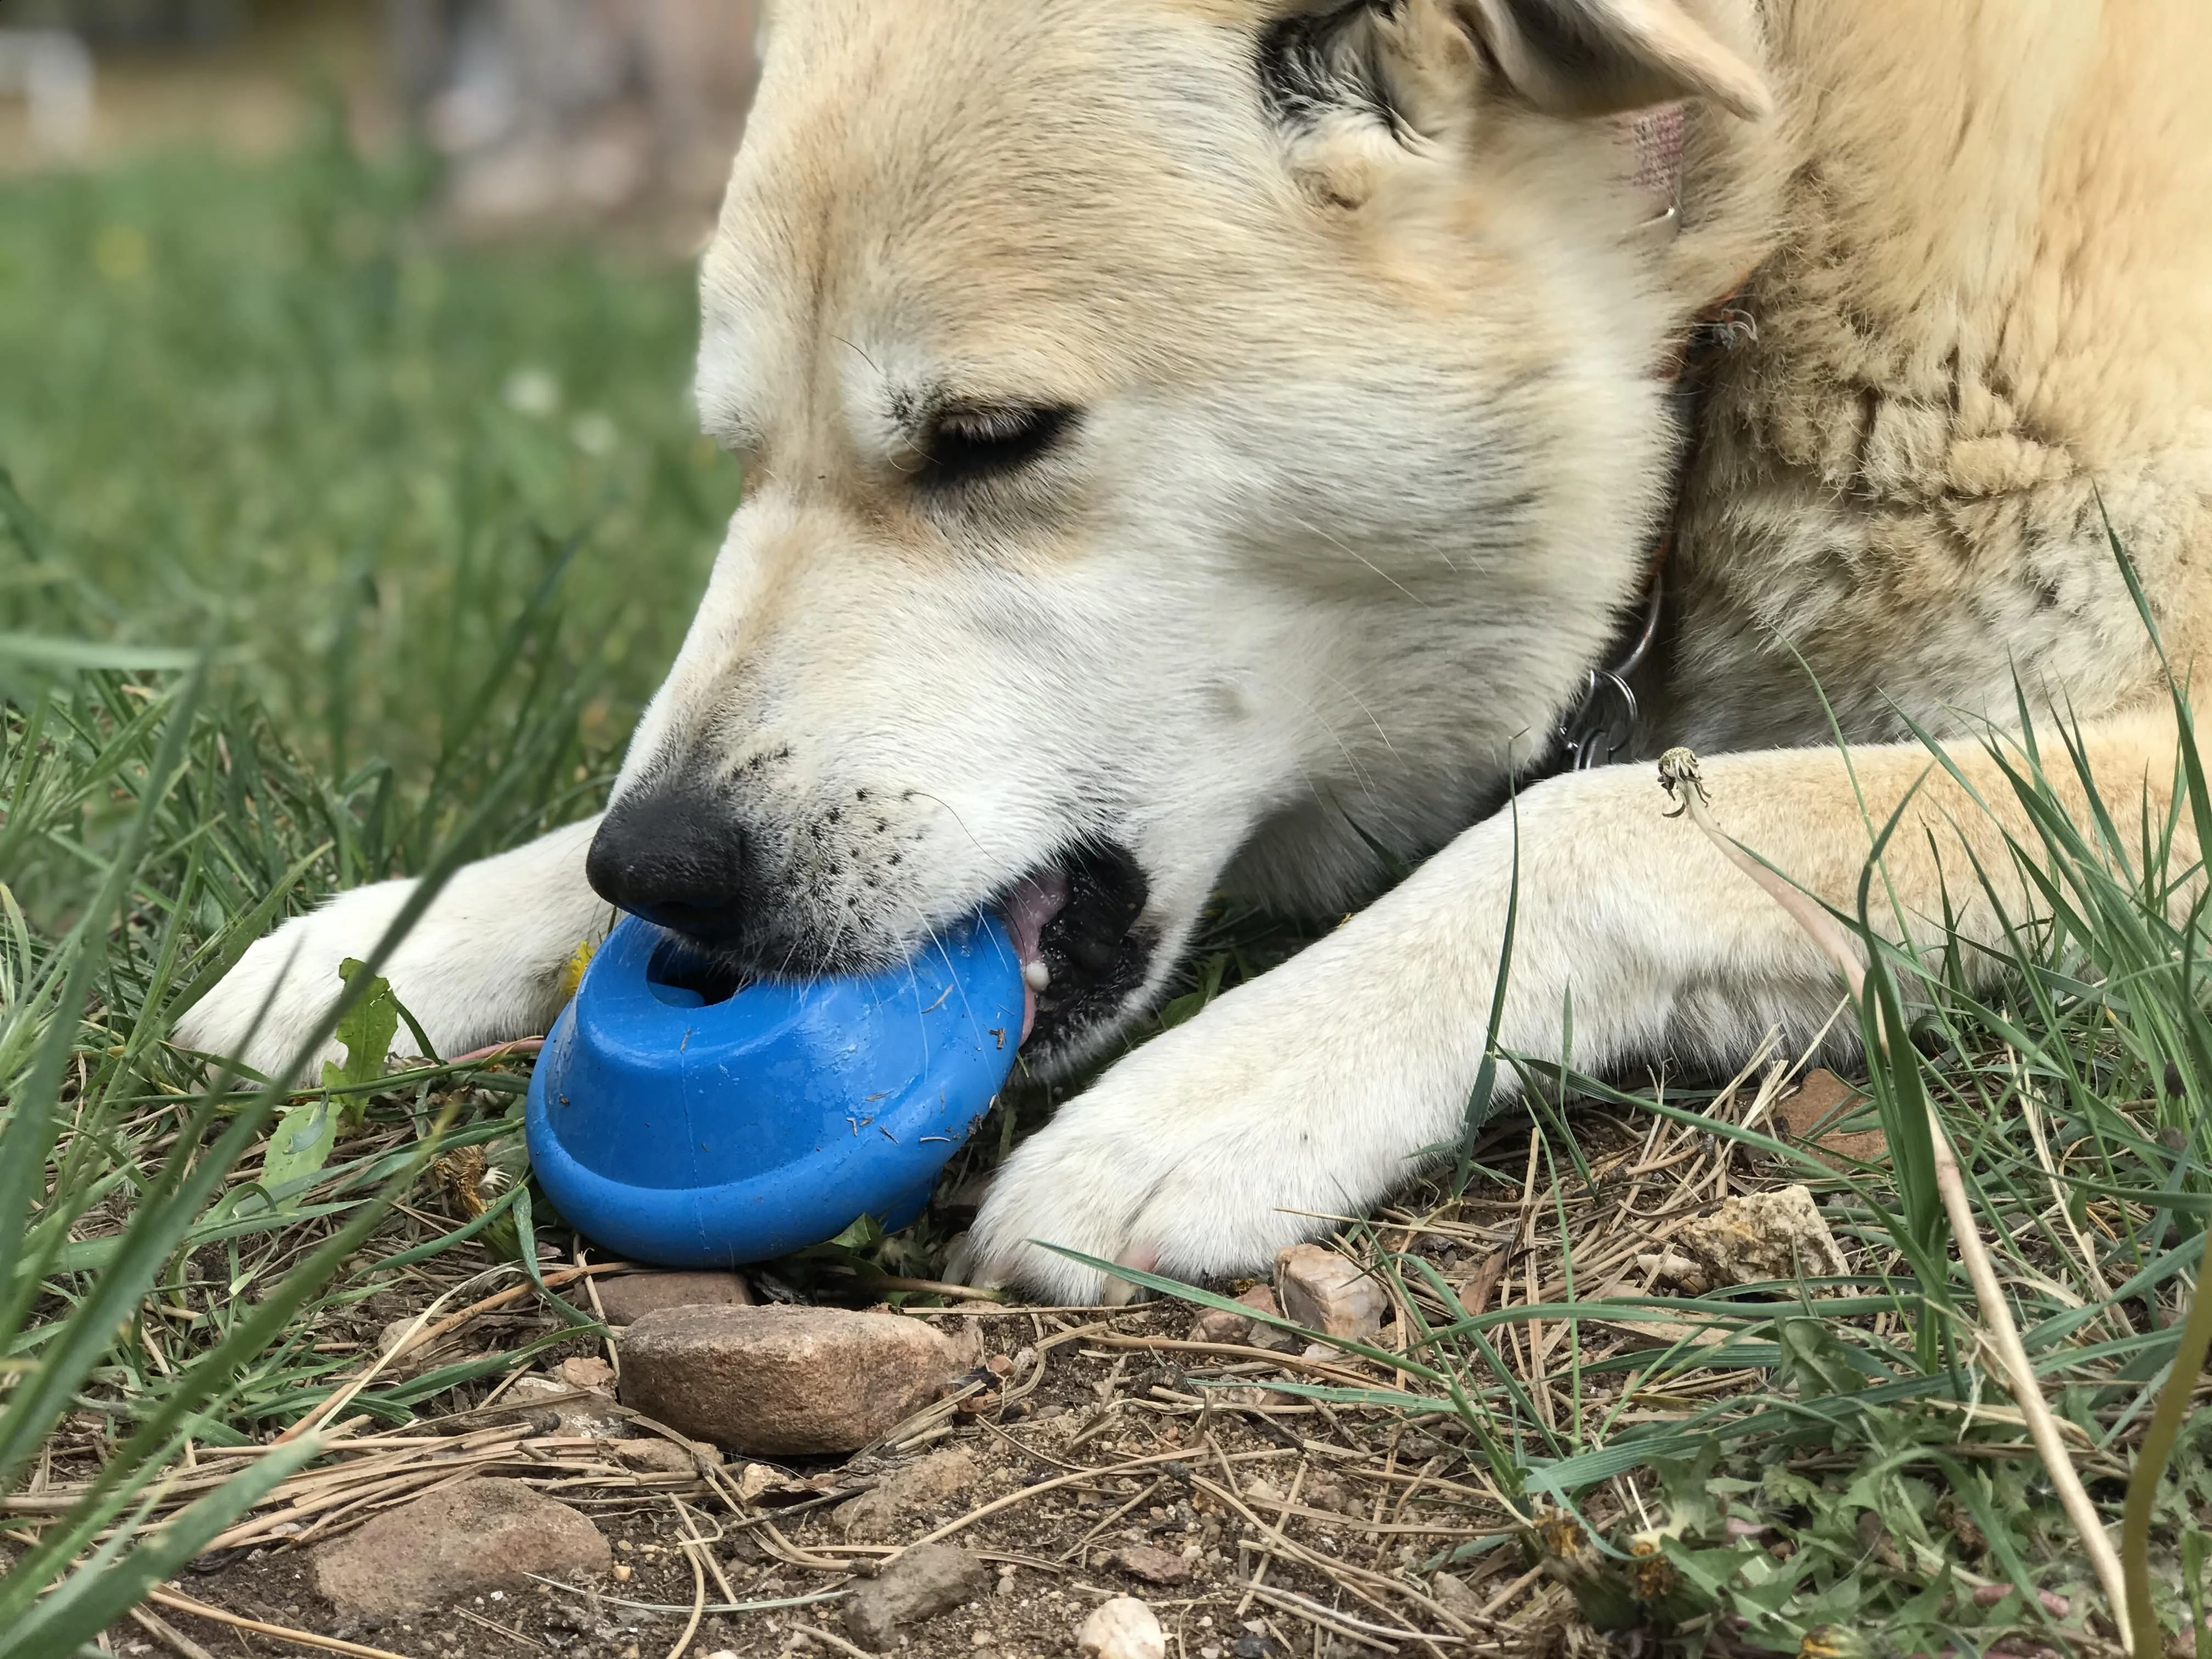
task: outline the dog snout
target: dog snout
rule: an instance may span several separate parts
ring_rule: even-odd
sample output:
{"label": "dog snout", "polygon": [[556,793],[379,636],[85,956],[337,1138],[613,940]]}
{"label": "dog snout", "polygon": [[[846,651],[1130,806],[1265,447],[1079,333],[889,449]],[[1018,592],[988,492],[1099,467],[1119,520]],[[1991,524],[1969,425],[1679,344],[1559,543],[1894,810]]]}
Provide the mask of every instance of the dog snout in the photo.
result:
{"label": "dog snout", "polygon": [[709,945],[733,945],[739,939],[749,896],[748,838],[728,805],[697,786],[671,779],[633,792],[612,805],[594,839],[586,863],[587,878],[598,894],[621,910]]}

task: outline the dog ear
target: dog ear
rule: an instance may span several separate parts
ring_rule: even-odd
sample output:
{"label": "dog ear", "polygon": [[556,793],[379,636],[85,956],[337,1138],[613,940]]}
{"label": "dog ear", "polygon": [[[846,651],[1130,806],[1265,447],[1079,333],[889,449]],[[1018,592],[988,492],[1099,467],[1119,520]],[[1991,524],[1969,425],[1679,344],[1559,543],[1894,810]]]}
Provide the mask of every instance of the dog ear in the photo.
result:
{"label": "dog ear", "polygon": [[1691,97],[1709,99],[1745,119],[1759,119],[1771,112],[1771,96],[1759,73],[1695,20],[1678,0],[1454,0],[1491,58],[1518,94],[1540,110],[1564,116],[1607,116]]}

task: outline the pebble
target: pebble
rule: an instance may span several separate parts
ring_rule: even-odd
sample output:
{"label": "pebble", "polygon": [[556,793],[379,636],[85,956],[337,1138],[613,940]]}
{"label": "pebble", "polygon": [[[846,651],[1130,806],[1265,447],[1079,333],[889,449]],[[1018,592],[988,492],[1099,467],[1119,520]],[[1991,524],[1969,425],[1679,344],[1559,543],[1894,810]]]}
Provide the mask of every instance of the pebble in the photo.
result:
{"label": "pebble", "polygon": [[755,1300],[744,1279],[733,1273],[696,1272],[641,1272],[598,1279],[595,1288],[607,1322],[616,1328],[633,1324],[647,1314],[670,1308],[705,1305],[752,1306]]}
{"label": "pebble", "polygon": [[[659,1437],[648,1437],[611,1441],[606,1449],[624,1467],[640,1473],[697,1474],[697,1456],[671,1442]],[[711,1460],[719,1465],[719,1456]]]}
{"label": "pebble", "polygon": [[848,1635],[861,1647],[880,1653],[894,1646],[912,1625],[984,1597],[991,1588],[991,1574],[982,1559],[950,1543],[913,1547],[894,1559],[876,1578],[855,1583],[844,1601],[844,1620]]}
{"label": "pebble", "polygon": [[1439,1571],[1431,1580],[1431,1593],[1437,1606],[1463,1622],[1474,1624],[1484,1617],[1484,1601],[1470,1589],[1464,1579],[1455,1574]]}
{"label": "pebble", "polygon": [[567,1387],[611,1395],[615,1391],[616,1377],[613,1369],[606,1361],[595,1358],[573,1358],[562,1361],[556,1370],[556,1377]]}
{"label": "pebble", "polygon": [[1107,1557],[1108,1563],[1146,1583],[1159,1586],[1171,1586],[1185,1583],[1191,1575],[1191,1564],[1182,1556],[1156,1547],[1128,1544]]}
{"label": "pebble", "polygon": [[973,1364],[974,1354],[918,1319],[814,1307],[690,1306],[649,1313],[630,1326],[622,1346],[623,1402],[679,1432],[742,1454],[763,1456],[830,1455],[856,1450],[939,1397],[950,1382]]}
{"label": "pebble", "polygon": [[1344,1256],[1317,1244],[1302,1244],[1285,1249],[1276,1262],[1277,1291],[1285,1316],[1313,1331],[1340,1339],[1360,1340],[1376,1335],[1390,1305],[1382,1282]]}
{"label": "pebble", "polygon": [[[1192,1340],[1263,1347],[1273,1351],[1285,1351],[1297,1345],[1296,1337],[1248,1316],[1220,1310],[1210,1310],[1198,1316],[1188,1335]],[[1282,1311],[1273,1290],[1262,1285],[1237,1297],[1237,1302],[1261,1313],[1279,1316]]]}
{"label": "pebble", "polygon": [[1121,1597],[1107,1601],[1093,1611],[1077,1630],[1077,1644],[1082,1652],[1097,1659],[1165,1659],[1168,1646],[1159,1621],[1146,1601],[1132,1597]]}
{"label": "pebble", "polygon": [[488,1477],[462,1483],[378,1516],[351,1535],[318,1547],[312,1558],[317,1589],[343,1616],[371,1625],[495,1590],[527,1590],[530,1573],[548,1576],[606,1572],[612,1562],[607,1542],[586,1516],[516,1480]]}
{"label": "pebble", "polygon": [[1745,1284],[1847,1273],[1850,1268],[1808,1188],[1795,1185],[1775,1191],[1732,1197],[1710,1215],[1691,1222],[1679,1231],[1669,1243],[1694,1266],[1692,1272],[1668,1273],[1693,1294]]}
{"label": "pebble", "polygon": [[1889,1159],[1886,1135],[1880,1128],[1845,1132],[1823,1127],[1847,1115],[1861,1091],[1826,1069],[1816,1069],[1807,1075],[1798,1091],[1776,1105],[1773,1115],[1790,1141],[1801,1144],[1811,1142],[1817,1155],[1838,1170],[1856,1164],[1883,1164]]}
{"label": "pebble", "polygon": [[935,1508],[967,1492],[982,1480],[982,1470],[973,1454],[963,1448],[933,1453],[893,1473],[871,1491],[841,1506],[834,1515],[848,1540],[862,1542],[893,1541],[908,1517]]}
{"label": "pebble", "polygon": [[[434,1318],[421,1321],[412,1314],[392,1320],[381,1328],[375,1344],[380,1356],[391,1356],[401,1343],[422,1332],[426,1332],[438,1322]],[[412,1350],[386,1362],[381,1375],[392,1381],[408,1380],[434,1367],[431,1349],[435,1345],[418,1341]]]}
{"label": "pebble", "polygon": [[555,1432],[564,1438],[620,1439],[634,1436],[636,1431],[628,1418],[613,1409],[613,1402],[602,1394],[577,1399],[576,1390],[557,1378],[527,1375],[517,1378],[507,1392],[507,1400],[520,1406],[543,1400],[544,1411],[555,1419]]}

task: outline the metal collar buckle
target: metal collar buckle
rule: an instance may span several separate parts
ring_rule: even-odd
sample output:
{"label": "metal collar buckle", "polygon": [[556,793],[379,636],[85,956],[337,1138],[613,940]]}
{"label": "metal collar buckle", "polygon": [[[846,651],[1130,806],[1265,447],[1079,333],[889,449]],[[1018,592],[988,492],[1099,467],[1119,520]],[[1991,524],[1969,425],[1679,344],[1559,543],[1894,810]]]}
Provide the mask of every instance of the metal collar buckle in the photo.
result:
{"label": "metal collar buckle", "polygon": [[1583,771],[1613,763],[1632,743],[1641,708],[1630,681],[1648,659],[1656,641],[1663,610],[1664,580],[1663,570],[1651,580],[1642,629],[1626,653],[1615,664],[1590,670],[1583,696],[1560,723],[1559,732],[1566,771]]}

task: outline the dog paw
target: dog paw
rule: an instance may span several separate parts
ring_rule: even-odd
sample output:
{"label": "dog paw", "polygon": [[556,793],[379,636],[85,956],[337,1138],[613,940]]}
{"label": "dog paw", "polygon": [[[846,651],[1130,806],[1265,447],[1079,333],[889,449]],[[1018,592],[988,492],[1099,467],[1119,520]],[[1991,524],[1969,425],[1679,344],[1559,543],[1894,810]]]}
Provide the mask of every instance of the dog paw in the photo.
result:
{"label": "dog paw", "polygon": [[1418,1153],[1449,1134],[1455,1118],[1454,1054],[1424,1065],[1419,1031],[1377,1006],[1369,975],[1323,946],[1218,1000],[1206,1013],[1136,1051],[1026,1143],[1000,1172],[969,1239],[963,1264],[975,1284],[1017,1286],[1071,1305],[1127,1299],[1131,1285],[1060,1252],[1185,1279],[1214,1278],[1265,1268],[1283,1248],[1327,1230],[1332,1218],[1358,1213],[1418,1170]]}
{"label": "dog paw", "polygon": [[[412,882],[392,882],[344,894],[317,912],[293,919],[250,948],[228,974],[178,1022],[172,1038],[180,1047],[237,1061],[265,1076],[315,1077],[322,1061],[343,1057],[339,1045],[330,1040],[310,1050],[307,1045],[346,988],[340,974],[344,961],[368,957],[395,921],[415,888]],[[395,1053],[417,1046],[404,1024],[394,1041]]]}
{"label": "dog paw", "polygon": [[[498,1042],[542,1034],[560,1008],[562,972],[580,944],[604,935],[610,913],[583,880],[583,860],[594,825],[587,823],[566,829],[509,854],[460,870],[396,947],[380,969],[397,998],[440,1054],[448,1057]],[[322,1061],[341,1056],[335,1042],[307,1047],[345,988],[340,971],[344,961],[370,959],[405,908],[416,884],[401,880],[346,892],[313,914],[294,919],[252,947],[222,981],[179,1019],[172,1036],[179,1046],[243,1063],[263,1075],[314,1078]],[[409,1058],[420,1045],[404,1021],[393,1039],[392,1058]]]}

